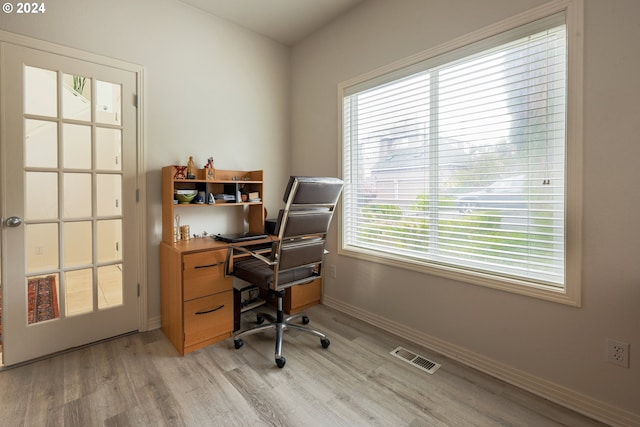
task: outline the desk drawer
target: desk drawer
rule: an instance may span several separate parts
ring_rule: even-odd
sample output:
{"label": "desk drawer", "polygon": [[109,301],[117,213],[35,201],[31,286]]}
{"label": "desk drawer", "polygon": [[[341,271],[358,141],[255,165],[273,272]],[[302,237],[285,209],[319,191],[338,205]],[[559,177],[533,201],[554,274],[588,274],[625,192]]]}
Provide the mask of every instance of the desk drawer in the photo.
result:
{"label": "desk drawer", "polygon": [[233,284],[232,277],[224,277],[225,268],[226,250],[213,250],[183,255],[183,298],[186,301],[221,292],[232,290]]}
{"label": "desk drawer", "polygon": [[210,341],[222,335],[230,336],[233,329],[233,291],[227,291],[211,296],[192,300],[184,303],[184,345],[185,349],[205,341]]}

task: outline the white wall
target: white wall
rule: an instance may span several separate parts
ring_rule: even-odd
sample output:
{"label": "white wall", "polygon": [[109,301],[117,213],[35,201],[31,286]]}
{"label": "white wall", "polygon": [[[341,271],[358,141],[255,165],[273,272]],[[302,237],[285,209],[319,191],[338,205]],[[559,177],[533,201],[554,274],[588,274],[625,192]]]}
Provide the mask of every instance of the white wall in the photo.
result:
{"label": "white wall", "polygon": [[[160,319],[159,256],[158,246],[161,240],[161,166],[178,163],[185,164],[190,154],[201,168],[208,157],[213,155],[217,169],[265,169],[265,205],[270,212],[276,212],[289,172],[289,49],[284,46],[174,0],[121,0],[99,1],[57,0],[46,2],[47,11],[42,15],[21,15],[0,13],[0,29],[143,65],[145,69],[145,147],[148,212],[148,289],[149,319]],[[220,232],[225,218],[197,217],[183,219],[183,223],[190,223],[192,232]]]}
{"label": "white wall", "polygon": [[[640,420],[640,261],[638,256],[640,197],[638,160],[640,156],[640,86],[638,82],[640,63],[636,41],[640,39],[640,4],[637,0],[585,1],[585,69],[583,307],[576,308],[337,255],[335,235],[328,262],[337,265],[337,279],[325,281],[325,301],[386,324],[406,328],[418,338],[442,344],[441,348],[458,349],[468,357],[494,362],[542,387],[559,385],[555,394],[571,394],[583,407],[595,403],[594,412],[619,407],[619,416]],[[370,0],[292,48],[292,173],[341,175],[338,169],[338,83],[442,43],[541,4],[545,0],[406,0],[400,1]],[[608,336],[631,343],[631,366],[628,370],[605,362],[605,340]]]}

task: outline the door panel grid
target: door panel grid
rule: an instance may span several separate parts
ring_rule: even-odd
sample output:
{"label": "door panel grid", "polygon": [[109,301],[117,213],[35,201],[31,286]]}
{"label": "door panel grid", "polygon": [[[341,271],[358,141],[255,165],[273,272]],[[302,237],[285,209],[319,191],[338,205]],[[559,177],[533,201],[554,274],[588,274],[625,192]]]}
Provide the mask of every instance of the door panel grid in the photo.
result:
{"label": "door panel grid", "polygon": [[[48,284],[56,295],[47,304],[56,317],[46,316],[43,320],[51,320],[61,315],[82,313],[110,307],[108,302],[99,305],[97,273],[94,250],[97,230],[96,223],[104,215],[120,220],[121,169],[113,167],[109,174],[97,173],[96,135],[122,132],[119,128],[104,128],[92,120],[92,115],[117,126],[116,114],[109,115],[109,110],[121,111],[120,107],[114,105],[120,101],[120,86],[112,84],[101,84],[101,100],[109,105],[99,107],[91,103],[95,89],[92,78],[24,65],[25,87],[45,88],[42,92],[25,91],[25,122],[33,120],[33,114],[50,116],[50,120],[62,126],[55,126],[57,133],[48,135],[49,148],[57,152],[58,164],[52,165],[57,171],[44,172],[39,170],[47,167],[31,166],[25,170],[27,181],[27,194],[42,194],[36,199],[35,206],[51,206],[45,211],[35,208],[27,210],[25,220],[27,226],[37,219],[41,225],[57,223],[59,235],[48,234],[50,241],[46,241],[37,246],[27,238],[26,245],[36,250],[27,252],[27,257],[41,258],[54,246],[53,239],[60,244],[58,265],[44,274],[57,273],[58,281],[51,279]],[[117,296],[111,300],[122,304],[122,277],[112,279],[111,293]],[[26,275],[27,286],[42,277],[42,272],[35,276]],[[60,289],[64,289],[64,298],[56,301]],[[51,305],[62,306],[62,310],[54,310]],[[62,104],[62,117],[56,114]],[[123,237],[115,235],[115,241],[120,242]],[[112,147],[113,151],[120,152],[120,147]],[[50,191],[41,191],[43,187],[49,187]],[[27,159],[26,164],[38,163]],[[117,229],[112,228],[112,233],[118,233]],[[28,313],[32,312],[35,307],[30,307]],[[45,124],[44,128],[53,129]],[[46,123],[46,118],[39,121]],[[34,323],[41,320],[34,318]]]}

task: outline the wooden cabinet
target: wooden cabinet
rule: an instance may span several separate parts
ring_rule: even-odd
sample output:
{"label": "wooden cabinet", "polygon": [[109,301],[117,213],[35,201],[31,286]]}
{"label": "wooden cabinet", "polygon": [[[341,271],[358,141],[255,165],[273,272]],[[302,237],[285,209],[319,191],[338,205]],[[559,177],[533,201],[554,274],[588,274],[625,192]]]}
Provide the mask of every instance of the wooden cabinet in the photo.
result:
{"label": "wooden cabinet", "polygon": [[[227,215],[242,215],[246,221],[250,232],[264,232],[263,181],[263,171],[215,170],[214,176],[208,175],[209,169],[196,169],[196,179],[177,178],[178,167],[168,165],[162,169],[162,241],[160,249],[162,330],[181,355],[188,353],[231,336],[233,331],[234,311],[233,277],[225,277],[225,266],[228,244],[205,238],[174,241],[175,216],[179,215],[188,221],[189,213],[201,209],[214,209]],[[174,191],[187,189],[205,192],[205,203],[177,204],[174,200]],[[217,200],[215,204],[208,204],[209,195],[222,195],[233,196],[233,202]]]}
{"label": "wooden cabinet", "polygon": [[233,279],[224,275],[227,246],[211,241],[212,248],[201,250],[208,242],[194,243],[192,249],[188,243],[177,245],[162,243],[160,249],[162,308],[162,330],[178,351],[182,355],[231,336],[233,329]]}

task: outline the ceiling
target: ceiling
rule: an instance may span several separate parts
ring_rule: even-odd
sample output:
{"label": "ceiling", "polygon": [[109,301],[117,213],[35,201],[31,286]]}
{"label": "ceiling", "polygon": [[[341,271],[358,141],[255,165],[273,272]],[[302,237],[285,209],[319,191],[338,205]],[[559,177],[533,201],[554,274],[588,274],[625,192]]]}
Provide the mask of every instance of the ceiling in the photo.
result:
{"label": "ceiling", "polygon": [[252,31],[270,38],[286,45],[292,45],[318,29],[364,0],[180,0],[185,3],[239,25]]}

